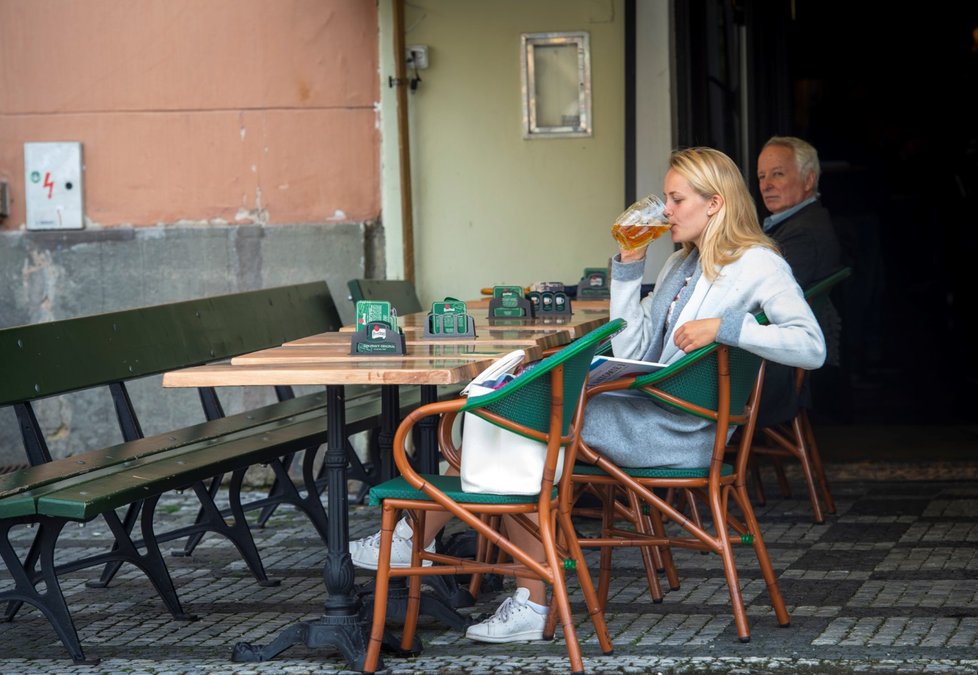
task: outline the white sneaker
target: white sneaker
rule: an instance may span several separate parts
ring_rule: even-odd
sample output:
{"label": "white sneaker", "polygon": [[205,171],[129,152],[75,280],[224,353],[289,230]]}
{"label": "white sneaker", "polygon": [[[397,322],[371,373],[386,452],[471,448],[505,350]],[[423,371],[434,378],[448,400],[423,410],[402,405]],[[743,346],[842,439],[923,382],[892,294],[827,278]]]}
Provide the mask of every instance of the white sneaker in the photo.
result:
{"label": "white sneaker", "polygon": [[511,597],[505,599],[491,618],[467,628],[466,637],[476,641],[494,643],[502,643],[543,639],[543,632],[547,616],[540,614],[527,604],[529,597],[529,590],[520,586]]}
{"label": "white sneaker", "polygon": [[[349,542],[349,550],[353,564],[357,567],[372,570],[377,570],[379,557],[381,532],[376,533],[361,539]],[[406,519],[402,518],[395,527],[392,543],[391,558],[391,568],[405,568],[410,566],[411,561],[413,529]],[[433,542],[423,550],[433,553],[435,549],[435,542]],[[432,562],[424,559],[422,566],[431,566]]]}

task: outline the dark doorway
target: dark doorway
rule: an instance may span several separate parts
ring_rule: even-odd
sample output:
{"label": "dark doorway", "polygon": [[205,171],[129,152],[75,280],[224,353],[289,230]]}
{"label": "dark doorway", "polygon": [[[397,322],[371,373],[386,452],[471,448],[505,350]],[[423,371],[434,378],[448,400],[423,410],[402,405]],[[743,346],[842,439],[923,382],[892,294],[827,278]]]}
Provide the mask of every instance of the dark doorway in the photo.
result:
{"label": "dark doorway", "polygon": [[828,422],[874,424],[934,424],[974,423],[978,384],[978,365],[970,323],[978,308],[978,91],[978,7],[973,3],[941,4],[939,8],[893,11],[893,4],[861,4],[854,20],[852,3],[835,0],[754,1],[704,0],[675,3],[680,145],[706,144],[724,149],[742,165],[752,186],[756,153],[769,135],[782,134],[802,136],[818,148],[823,169],[820,192],[834,219],[854,275],[834,296],[844,315],[841,373],[816,383],[816,412]]}

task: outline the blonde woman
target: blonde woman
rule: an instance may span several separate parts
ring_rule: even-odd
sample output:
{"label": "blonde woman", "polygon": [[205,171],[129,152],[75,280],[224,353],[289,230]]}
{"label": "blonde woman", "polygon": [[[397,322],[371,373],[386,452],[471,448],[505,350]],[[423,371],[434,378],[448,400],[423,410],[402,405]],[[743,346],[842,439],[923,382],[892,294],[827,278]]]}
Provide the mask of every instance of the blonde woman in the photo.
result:
{"label": "blonde woman", "polygon": [[[729,157],[715,149],[698,147],[672,153],[664,183],[666,214],[670,221],[672,241],[682,246],[664,264],[657,278],[654,292],[641,299],[640,292],[646,249],[622,250],[612,261],[611,316],[624,318],[628,325],[612,342],[615,356],[670,364],[690,352],[714,342],[743,348],[773,362],[810,369],[821,367],[826,355],[823,334],[787,264],[772,241],[761,231],[756,209],[740,171]],[[709,463],[714,432],[711,422],[662,406],[650,399],[600,396],[588,402],[582,434],[585,443],[620,465],[632,467],[699,467]],[[763,310],[771,324],[759,325],[753,316]]]}

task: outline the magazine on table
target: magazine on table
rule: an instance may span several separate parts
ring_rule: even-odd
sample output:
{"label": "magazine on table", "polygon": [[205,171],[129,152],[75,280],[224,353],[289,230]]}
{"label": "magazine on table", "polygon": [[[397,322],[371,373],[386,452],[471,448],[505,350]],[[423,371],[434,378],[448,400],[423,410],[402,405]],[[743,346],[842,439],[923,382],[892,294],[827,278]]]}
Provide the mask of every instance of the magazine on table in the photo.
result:
{"label": "magazine on table", "polygon": [[[626,377],[646,375],[666,367],[668,364],[620,358],[604,355],[596,355],[592,359],[589,371],[588,387]],[[642,395],[626,390],[608,393],[619,395]]]}

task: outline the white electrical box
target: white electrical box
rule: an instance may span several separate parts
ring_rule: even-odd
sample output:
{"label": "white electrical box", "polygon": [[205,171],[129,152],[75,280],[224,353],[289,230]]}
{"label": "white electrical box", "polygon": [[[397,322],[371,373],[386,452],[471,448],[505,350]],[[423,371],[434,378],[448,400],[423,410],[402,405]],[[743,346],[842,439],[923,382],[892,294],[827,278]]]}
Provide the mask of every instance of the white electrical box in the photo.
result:
{"label": "white electrical box", "polygon": [[24,143],[26,224],[28,230],[82,229],[84,225],[82,148],[80,142],[38,142],[40,143]]}
{"label": "white electrical box", "polygon": [[416,69],[418,70],[427,69],[429,65],[428,58],[428,47],[425,45],[411,45],[406,48],[406,67],[410,69]]}

